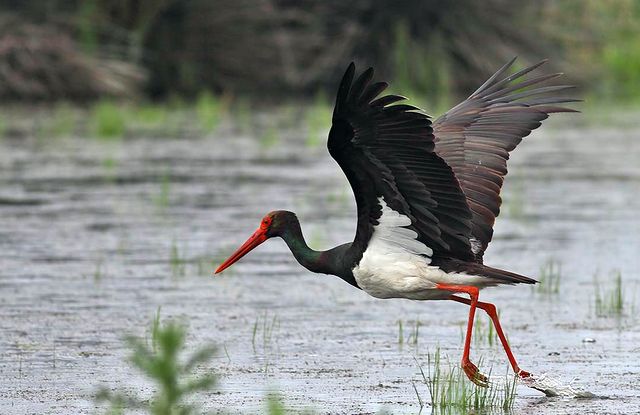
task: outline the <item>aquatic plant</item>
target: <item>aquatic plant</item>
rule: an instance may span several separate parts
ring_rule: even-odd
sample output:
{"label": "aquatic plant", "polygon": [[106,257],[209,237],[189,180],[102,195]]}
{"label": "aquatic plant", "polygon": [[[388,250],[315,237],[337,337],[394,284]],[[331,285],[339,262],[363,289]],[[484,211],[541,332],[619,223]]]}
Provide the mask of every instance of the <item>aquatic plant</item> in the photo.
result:
{"label": "aquatic plant", "polygon": [[288,413],[282,401],[282,397],[278,393],[274,392],[267,393],[266,403],[268,415],[284,415]]}
{"label": "aquatic plant", "polygon": [[210,276],[212,272],[215,268],[218,263],[214,260],[213,260],[208,256],[200,256],[195,258],[196,270],[196,274],[199,276]]}
{"label": "aquatic plant", "polygon": [[[480,315],[476,315],[474,322],[473,335],[473,339],[476,345],[481,345],[485,344],[489,346],[493,346],[498,344],[498,338],[497,333],[494,328],[493,324],[490,318],[486,317],[486,319]],[[464,341],[464,334],[463,326],[460,327],[462,341]],[[498,313],[499,316],[499,310]]]}
{"label": "aquatic plant", "polygon": [[276,126],[270,125],[265,129],[263,133],[259,138],[259,144],[262,150],[266,150],[271,148],[277,145],[280,139],[278,133]]}
{"label": "aquatic plant", "polygon": [[92,110],[91,117],[91,121],[94,133],[98,138],[109,139],[121,138],[124,134],[126,129],[126,121],[125,110],[120,106],[111,101],[103,100],[95,104]]}
{"label": "aquatic plant", "polygon": [[410,332],[405,336],[403,325],[403,321],[398,319],[398,344],[400,345],[405,344],[409,344],[415,346],[418,344],[419,338],[419,329],[422,324],[418,317],[410,327]]}
{"label": "aquatic plant", "polygon": [[170,201],[171,181],[171,176],[169,171],[167,169],[162,175],[160,179],[160,190],[158,194],[154,199],[155,204],[162,210],[168,207]]}
{"label": "aquatic plant", "polygon": [[613,281],[614,281],[614,286],[609,289],[601,290],[598,280],[595,281],[595,312],[598,317],[621,316],[625,310],[625,299],[623,291],[623,285],[621,271],[616,271]]}
{"label": "aquatic plant", "polygon": [[109,413],[114,414],[122,414],[125,409],[133,409],[155,415],[173,415],[182,414],[187,415],[196,413],[199,409],[194,403],[194,395],[212,390],[216,384],[216,376],[210,371],[197,377],[194,373],[198,367],[210,361],[216,352],[216,348],[211,345],[204,346],[185,359],[181,357],[185,348],[186,332],[183,326],[174,322],[162,324],[154,322],[153,332],[157,343],[155,348],[150,348],[143,339],[132,336],[125,338],[131,352],[129,360],[135,368],[152,381],[154,388],[154,394],[149,400],[136,395],[121,391],[114,391],[105,387],[101,388],[96,395],[96,401],[110,404]]}
{"label": "aquatic plant", "polygon": [[532,291],[536,293],[548,295],[554,294],[558,294],[560,290],[560,284],[562,277],[562,267],[561,262],[554,259],[548,259],[540,268],[540,272],[537,284],[531,286]]}
{"label": "aquatic plant", "polygon": [[145,126],[162,126],[167,122],[169,114],[166,105],[152,104],[147,103],[132,107],[131,116],[132,120]]}
{"label": "aquatic plant", "polygon": [[[431,405],[434,413],[446,414],[456,410],[466,413],[470,411],[477,412],[485,411],[489,409],[500,409],[506,411],[513,409],[516,393],[516,376],[507,374],[503,383],[491,382],[488,387],[484,388],[469,382],[463,371],[458,365],[444,364],[441,355],[440,348],[436,347],[435,353],[427,353],[427,374],[417,361],[423,383],[427,385],[431,401]],[[423,404],[420,398],[418,403]]]}
{"label": "aquatic plant", "polygon": [[[491,347],[499,344],[498,342],[499,338],[491,320],[488,316],[486,317],[481,314],[477,314],[474,319],[473,334],[472,339],[475,344],[479,346],[486,345]],[[466,322],[460,324],[459,328],[460,330],[460,338],[461,342],[464,342],[466,331]],[[497,310],[498,316],[499,314],[499,310]]]}
{"label": "aquatic plant", "polygon": [[278,314],[274,314],[271,318],[267,310],[261,315],[256,318],[252,332],[252,343],[253,351],[257,352],[257,340],[261,337],[262,348],[264,352],[268,351],[270,349],[272,341],[279,328]]}
{"label": "aquatic plant", "polygon": [[256,354],[261,354],[264,362],[263,371],[265,374],[269,371],[273,349],[273,342],[277,340],[277,335],[280,325],[277,314],[273,314],[272,318],[266,310],[263,314],[257,317],[254,323],[252,331],[252,342],[253,352]]}
{"label": "aquatic plant", "polygon": [[105,182],[109,183],[113,183],[116,181],[117,173],[118,161],[114,157],[110,155],[106,155],[104,159],[102,159],[102,167],[104,171],[103,175]]}
{"label": "aquatic plant", "polygon": [[96,263],[95,265],[95,269],[93,275],[93,279],[95,283],[99,283],[101,281],[104,274],[104,268],[103,270],[104,261],[103,259],[99,259]]}
{"label": "aquatic plant", "polygon": [[158,306],[156,313],[152,321],[151,332],[151,342],[153,353],[157,352],[159,340],[159,336],[161,327],[160,312],[161,314],[161,306]]}
{"label": "aquatic plant", "polygon": [[222,106],[219,99],[209,91],[203,91],[198,97],[195,108],[198,121],[200,126],[205,133],[211,133],[218,126],[220,119],[220,115]]}
{"label": "aquatic plant", "polygon": [[181,255],[176,239],[174,238],[171,245],[170,250],[170,256],[169,261],[171,268],[173,277],[182,277],[186,275],[186,266],[187,262]]}

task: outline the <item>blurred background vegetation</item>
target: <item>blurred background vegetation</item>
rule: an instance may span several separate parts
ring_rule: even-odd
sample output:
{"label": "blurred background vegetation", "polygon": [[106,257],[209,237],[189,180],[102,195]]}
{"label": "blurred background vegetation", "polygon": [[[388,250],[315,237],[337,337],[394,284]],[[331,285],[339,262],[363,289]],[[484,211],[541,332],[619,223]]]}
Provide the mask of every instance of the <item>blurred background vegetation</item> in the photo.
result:
{"label": "blurred background vegetation", "polygon": [[[0,1],[0,102],[6,106],[38,103],[40,108],[55,108],[55,125],[48,125],[45,134],[64,133],[83,120],[74,119],[74,107],[90,108],[91,129],[104,136],[119,136],[132,116],[139,125],[164,123],[174,110],[190,104],[205,133],[215,127],[215,114],[232,105],[241,110],[289,99],[328,104],[340,76],[349,61],[376,67],[380,76],[391,81],[395,91],[417,98],[430,112],[437,113],[469,93],[506,61],[518,54],[520,66],[550,57],[549,70],[561,71],[580,88],[587,101],[632,106],[640,103],[640,0],[487,0],[483,1],[339,0],[94,0],[4,1]],[[136,107],[134,114],[119,114],[115,101],[124,101]],[[0,121],[0,131],[20,132],[20,126],[10,125],[6,113]]]}

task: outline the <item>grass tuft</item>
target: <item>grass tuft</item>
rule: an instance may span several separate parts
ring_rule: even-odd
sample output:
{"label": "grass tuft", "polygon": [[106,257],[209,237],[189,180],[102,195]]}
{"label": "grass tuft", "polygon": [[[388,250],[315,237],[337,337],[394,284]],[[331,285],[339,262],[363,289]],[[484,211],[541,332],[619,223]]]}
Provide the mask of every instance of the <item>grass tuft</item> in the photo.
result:
{"label": "grass tuft", "polygon": [[595,309],[597,317],[617,317],[622,316],[626,308],[625,303],[625,299],[623,291],[623,285],[621,271],[616,271],[613,281],[614,281],[614,286],[608,289],[602,290],[596,278],[595,285]]}
{"label": "grass tuft", "polygon": [[274,334],[277,334],[280,324],[276,313],[271,318],[266,310],[263,315],[257,317],[254,324],[252,332],[252,346],[255,353],[257,350],[258,341],[261,340],[262,348],[265,351],[271,348],[272,341],[274,340]]}
{"label": "grass tuft", "polygon": [[216,375],[208,371],[204,375],[195,376],[198,367],[209,362],[216,352],[216,348],[211,345],[202,347],[185,359],[181,358],[186,345],[186,332],[184,327],[174,322],[160,324],[154,321],[152,330],[156,334],[157,348],[150,348],[143,339],[132,336],[127,337],[126,341],[131,352],[129,360],[137,370],[150,379],[154,387],[154,394],[149,400],[130,393],[119,391],[114,391],[105,387],[100,389],[96,395],[96,401],[110,404],[109,413],[114,414],[122,414],[126,408],[155,415],[170,415],[181,414],[188,415],[200,412],[198,407],[194,404],[194,397],[200,393],[212,390],[216,384]]}
{"label": "grass tuft", "polygon": [[166,124],[169,117],[167,106],[163,105],[147,103],[134,107],[131,114],[134,121],[145,126],[154,127],[162,126]]}
{"label": "grass tuft", "polygon": [[115,139],[123,137],[126,130],[126,115],[125,111],[122,107],[111,101],[103,101],[98,102],[93,108],[91,118],[94,131],[98,138],[109,139]]}
{"label": "grass tuft", "polygon": [[170,256],[169,261],[171,268],[173,277],[184,277],[186,274],[186,266],[187,262],[181,255],[176,239],[175,238],[172,240],[172,244],[170,248]]}
{"label": "grass tuft", "polygon": [[408,335],[405,334],[404,329],[403,321],[398,319],[398,343],[401,347],[403,344],[408,344],[413,346],[417,346],[419,341],[419,329],[422,324],[418,317],[410,326]]}
{"label": "grass tuft", "polygon": [[267,412],[270,415],[286,415],[287,411],[282,401],[282,397],[277,393],[271,392],[267,394],[266,400]]}
{"label": "grass tuft", "polygon": [[540,271],[539,282],[531,287],[534,293],[547,295],[558,294],[560,290],[560,284],[562,277],[562,267],[560,262],[553,259],[549,259],[541,266]]}
{"label": "grass tuft", "polygon": [[498,409],[509,412],[513,407],[516,394],[516,376],[507,375],[503,384],[492,383],[486,388],[480,387],[470,382],[461,368],[457,365],[453,367],[449,364],[444,365],[442,359],[439,346],[434,354],[428,353],[427,358],[428,362],[427,373],[418,365],[423,381],[427,386],[431,400],[433,413],[448,414],[454,410],[466,413],[470,412],[478,413]]}
{"label": "grass tuft", "polygon": [[161,327],[161,322],[160,318],[161,310],[161,306],[158,306],[157,311],[156,309],[156,314],[152,322],[151,331],[151,343],[153,352],[156,353],[158,349],[159,338],[159,334]]}
{"label": "grass tuft", "polygon": [[196,104],[196,114],[201,127],[205,133],[210,133],[214,131],[220,122],[221,104],[219,99],[209,91],[205,91],[199,95]]}
{"label": "grass tuft", "polygon": [[277,126],[271,125],[265,129],[263,133],[259,138],[259,144],[262,150],[267,150],[272,148],[276,146],[280,142],[280,138],[279,136]]}
{"label": "grass tuft", "polygon": [[[480,315],[477,315],[474,321],[473,336],[473,340],[476,345],[483,345],[485,344],[491,347],[498,344],[498,338],[497,333],[494,328],[493,323],[489,317],[484,318]],[[466,322],[461,328],[461,339],[464,341]]]}
{"label": "grass tuft", "polygon": [[267,310],[263,314],[257,317],[252,330],[252,345],[254,353],[261,353],[264,360],[264,365],[263,370],[266,374],[269,370],[271,357],[274,350],[273,343],[277,340],[277,336],[280,324],[277,314],[270,316]]}

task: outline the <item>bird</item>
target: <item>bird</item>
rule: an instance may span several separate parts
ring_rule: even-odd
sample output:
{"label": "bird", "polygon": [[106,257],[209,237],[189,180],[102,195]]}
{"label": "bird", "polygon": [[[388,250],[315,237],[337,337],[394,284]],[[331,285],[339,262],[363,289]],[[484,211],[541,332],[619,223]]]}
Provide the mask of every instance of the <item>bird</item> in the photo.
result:
{"label": "bird", "polygon": [[515,375],[526,380],[533,375],[519,367],[500,324],[495,304],[479,301],[480,289],[502,285],[535,284],[536,280],[513,272],[488,266],[483,263],[483,255],[493,237],[493,225],[500,212],[501,190],[507,171],[507,159],[519,143],[553,113],[579,112],[562,104],[581,101],[563,96],[572,85],[549,85],[548,81],[561,77],[562,73],[533,75],[534,71],[548,61],[544,60],[513,73],[514,58],[501,67],[466,99],[435,120],[417,107],[406,103],[406,97],[392,94],[380,96],[388,86],[387,82],[374,81],[374,68],[367,68],[357,76],[354,62],[349,65],[339,84],[327,144],[328,151],[343,171],[353,191],[357,210],[357,225],[354,240],[325,251],[315,251],[306,244],[296,213],[284,210],[271,211],[263,217],[258,228],[214,273],[220,273],[268,239],[278,237],[283,239],[300,265],[313,272],[333,275],[376,298],[402,298],[414,300],[450,300],[470,306],[461,364],[465,374],[476,385],[487,387],[489,380],[470,359],[471,337],[476,310],[481,309],[489,315]]}

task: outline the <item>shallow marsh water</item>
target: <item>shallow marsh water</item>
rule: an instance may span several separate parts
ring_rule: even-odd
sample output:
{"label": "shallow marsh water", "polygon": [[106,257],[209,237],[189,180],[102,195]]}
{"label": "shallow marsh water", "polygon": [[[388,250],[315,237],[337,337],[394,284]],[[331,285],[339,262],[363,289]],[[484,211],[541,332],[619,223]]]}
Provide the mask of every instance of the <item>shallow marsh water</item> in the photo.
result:
{"label": "shallow marsh water", "polygon": [[[176,140],[147,138],[108,142],[84,139],[0,141],[0,414],[62,413],[69,414],[96,413],[92,396],[100,385],[148,393],[151,387],[127,364],[122,335],[129,333],[144,335],[159,306],[162,317],[183,319],[189,326],[189,344],[218,343],[221,353],[210,367],[221,375],[219,391],[200,397],[204,407],[243,413],[261,412],[268,391],[279,391],[288,407],[320,413],[374,413],[382,409],[401,415],[419,412],[413,382],[425,403],[430,399],[415,361],[426,367],[426,353],[438,347],[456,363],[462,348],[461,330],[468,310],[457,303],[376,300],[331,276],[313,275],[297,265],[281,240],[269,241],[219,277],[212,277],[212,269],[252,233],[265,213],[276,208],[296,211],[312,248],[323,249],[351,240],[355,226],[354,204],[346,180],[323,146],[308,147],[302,134],[288,132],[270,138],[269,146],[225,126],[213,138]],[[541,294],[526,286],[486,289],[480,297],[496,304],[520,366],[534,373],[549,373],[608,399],[581,400],[545,397],[520,385],[513,413],[640,413],[640,216],[640,131],[607,127],[563,128],[559,123],[533,135],[514,153],[504,194],[505,204],[484,262],[537,278],[544,263],[553,258],[562,264],[559,293]],[[614,270],[621,271],[626,302],[623,317],[596,317],[595,312],[596,283],[603,292],[612,289]],[[506,359],[499,346],[473,342],[472,358],[482,357],[495,373],[506,370]],[[403,321],[405,341],[419,319],[418,343],[398,345],[398,319]]]}

